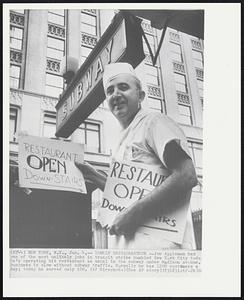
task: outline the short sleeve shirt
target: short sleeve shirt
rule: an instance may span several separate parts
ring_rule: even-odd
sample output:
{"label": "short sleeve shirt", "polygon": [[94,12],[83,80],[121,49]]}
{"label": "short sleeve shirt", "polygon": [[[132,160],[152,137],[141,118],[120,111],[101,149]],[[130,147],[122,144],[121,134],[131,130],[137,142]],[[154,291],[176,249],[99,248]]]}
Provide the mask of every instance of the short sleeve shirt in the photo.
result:
{"label": "short sleeve shirt", "polygon": [[[118,145],[113,154],[112,160],[122,160],[140,162],[164,169],[164,173],[169,171],[164,160],[165,147],[169,142],[174,141],[179,144],[188,156],[190,156],[185,136],[183,132],[173,120],[159,112],[151,112],[141,109],[127,128],[122,131]],[[189,211],[188,213],[188,217],[182,246],[164,239],[162,233],[162,239],[153,239],[148,235],[137,232],[130,239],[123,236],[109,236],[109,248],[136,249],[145,249],[145,247],[149,247],[153,249],[170,248],[174,249],[181,248],[193,249],[193,243],[192,239],[193,233],[192,223]]]}

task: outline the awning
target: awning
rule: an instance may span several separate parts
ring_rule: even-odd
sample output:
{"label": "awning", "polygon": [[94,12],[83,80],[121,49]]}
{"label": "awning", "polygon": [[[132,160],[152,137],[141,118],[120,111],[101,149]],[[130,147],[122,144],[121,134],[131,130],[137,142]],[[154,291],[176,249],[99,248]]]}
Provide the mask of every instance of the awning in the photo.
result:
{"label": "awning", "polygon": [[204,10],[150,10],[129,10],[127,11],[136,16],[150,20],[152,26],[158,29],[163,29],[167,21],[169,27],[176,30],[183,32],[187,34],[195,36],[199,38],[204,39]]}

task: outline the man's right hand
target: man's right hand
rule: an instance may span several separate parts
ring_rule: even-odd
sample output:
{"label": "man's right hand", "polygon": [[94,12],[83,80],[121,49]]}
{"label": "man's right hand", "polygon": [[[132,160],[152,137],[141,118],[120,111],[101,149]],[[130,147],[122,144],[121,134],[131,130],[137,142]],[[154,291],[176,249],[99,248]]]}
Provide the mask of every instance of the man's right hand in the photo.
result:
{"label": "man's right hand", "polygon": [[77,167],[82,173],[86,182],[94,184],[97,187],[95,188],[99,188],[103,191],[105,186],[106,180],[106,176],[100,173],[88,163],[86,162],[81,162],[77,160],[75,160],[75,164]]}
{"label": "man's right hand", "polygon": [[80,171],[81,171],[83,175],[85,180],[91,182],[93,182],[94,178],[95,177],[97,172],[89,163],[85,162],[82,163],[77,160],[75,160],[75,164]]}

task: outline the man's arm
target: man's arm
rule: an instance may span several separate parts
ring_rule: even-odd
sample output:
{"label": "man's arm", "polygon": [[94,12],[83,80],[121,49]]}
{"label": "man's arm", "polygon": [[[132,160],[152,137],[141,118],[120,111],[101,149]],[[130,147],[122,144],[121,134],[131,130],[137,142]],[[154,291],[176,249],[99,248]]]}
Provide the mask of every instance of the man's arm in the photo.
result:
{"label": "man's arm", "polygon": [[[90,185],[93,185],[93,189],[91,186],[89,189],[90,190],[94,189],[98,188],[104,191],[105,186],[106,182],[106,176],[103,174],[94,169],[90,164],[85,162],[83,163],[82,163],[77,160],[76,159],[75,164],[82,173],[86,182],[90,183]],[[95,188],[94,187],[95,185]]]}
{"label": "man's arm", "polygon": [[166,146],[164,153],[164,160],[171,173],[161,185],[157,187],[151,192],[143,198],[135,202],[129,207],[118,215],[110,228],[110,234],[127,234],[134,231],[137,227],[148,219],[157,216],[160,211],[167,212],[179,206],[184,204],[183,201],[189,201],[188,193],[190,195],[192,188],[197,185],[197,179],[194,166],[191,159],[186,154],[177,143],[173,141]]}

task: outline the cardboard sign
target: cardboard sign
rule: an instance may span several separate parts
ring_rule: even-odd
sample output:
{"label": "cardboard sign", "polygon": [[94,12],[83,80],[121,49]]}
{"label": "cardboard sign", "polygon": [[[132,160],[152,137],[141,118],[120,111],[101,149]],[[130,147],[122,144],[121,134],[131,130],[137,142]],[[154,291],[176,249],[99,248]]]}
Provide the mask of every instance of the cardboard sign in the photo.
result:
{"label": "cardboard sign", "polygon": [[[163,181],[169,176],[167,170],[153,168],[148,165],[131,162],[124,162],[114,161],[111,166],[108,176],[101,205],[98,214],[98,220],[102,226],[111,226],[112,223],[117,214],[121,212],[128,207],[135,201],[138,201],[149,193],[155,188],[163,183]],[[164,238],[177,243],[182,243],[184,233],[185,229],[189,202],[185,201],[185,204],[181,206],[171,210],[171,212],[164,215],[159,215],[139,227],[138,231],[150,234],[163,236]]]}
{"label": "cardboard sign", "polygon": [[84,150],[84,145],[79,144],[39,137],[24,135],[19,135],[19,183],[21,187],[42,189],[61,190],[86,193],[86,188],[84,178],[82,174],[74,164],[75,159],[83,160]]}

